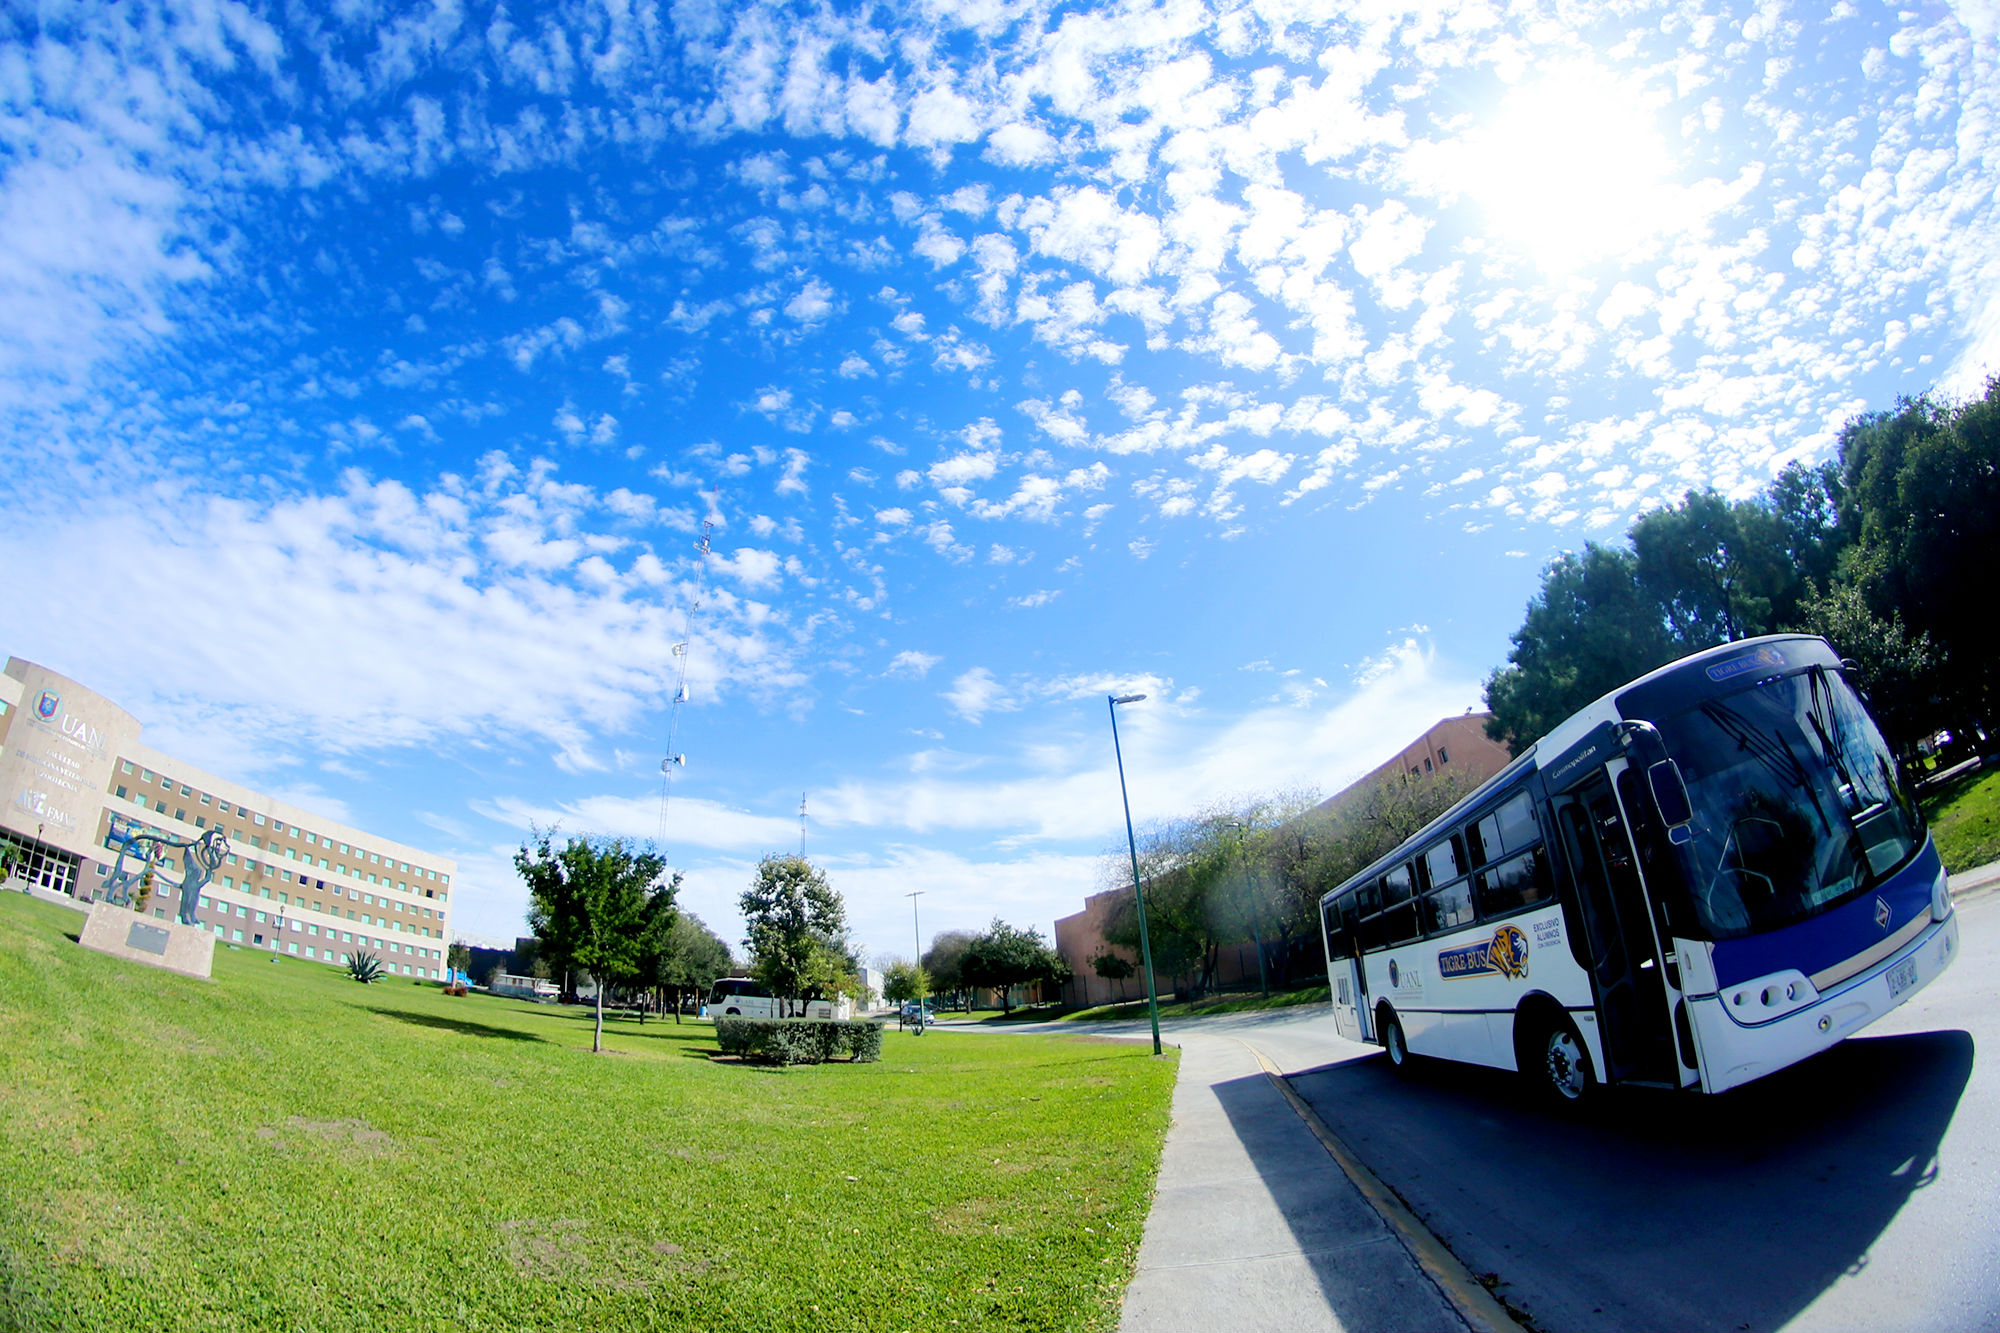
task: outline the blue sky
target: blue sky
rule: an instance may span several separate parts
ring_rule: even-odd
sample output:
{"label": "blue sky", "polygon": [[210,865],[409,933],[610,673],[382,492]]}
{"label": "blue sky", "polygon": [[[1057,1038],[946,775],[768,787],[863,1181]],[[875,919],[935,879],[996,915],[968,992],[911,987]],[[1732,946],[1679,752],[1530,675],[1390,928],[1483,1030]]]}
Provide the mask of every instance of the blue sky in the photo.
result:
{"label": "blue sky", "polygon": [[[1135,813],[1142,822],[1261,791],[1344,785],[1439,716],[1475,706],[1546,560],[1698,485],[1748,494],[1789,461],[1826,458],[1844,418],[1908,392],[1969,392],[2000,366],[2000,61],[1992,6],[1503,5],[380,5],[47,4],[0,13],[0,412],[6,650],[70,673],[138,713],[156,746],[362,826],[460,859],[459,928],[511,936],[524,902],[506,859],[531,822],[647,838],[662,832],[660,758],[684,751],[663,833],[692,909],[736,940],[735,898],[761,852],[797,847],[798,805],[869,954],[911,949],[908,893],[922,889],[923,933],[1003,917],[1043,927],[1078,907],[1122,833],[1103,695],[1143,689],[1125,717]],[[671,708],[684,641],[690,702]]]}

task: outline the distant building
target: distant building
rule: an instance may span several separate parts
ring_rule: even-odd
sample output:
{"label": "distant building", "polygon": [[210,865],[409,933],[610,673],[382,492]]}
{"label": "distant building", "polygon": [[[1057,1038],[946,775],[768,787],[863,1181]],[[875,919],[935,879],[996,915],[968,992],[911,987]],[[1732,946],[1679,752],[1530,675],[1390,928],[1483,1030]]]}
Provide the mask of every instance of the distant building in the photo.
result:
{"label": "distant building", "polygon": [[[209,828],[223,828],[231,849],[198,903],[197,917],[217,938],[338,966],[358,950],[374,953],[389,973],[435,979],[443,973],[455,861],[315,814],[204,771],[143,744],[137,719],[101,695],[38,664],[11,657],[0,680],[0,847],[13,853],[17,877],[44,891],[92,902],[119,855],[112,826],[198,838]],[[152,913],[163,918],[178,916],[179,860],[162,863]]]}
{"label": "distant building", "polygon": [[[1322,815],[1337,811],[1379,783],[1398,774],[1418,778],[1457,776],[1466,792],[1503,770],[1512,758],[1505,746],[1487,737],[1484,725],[1491,713],[1469,713],[1439,720],[1388,760],[1322,802],[1313,812]],[[1103,931],[1120,902],[1130,900],[1131,890],[1128,886],[1088,896],[1081,912],[1055,921],[1055,947],[1073,973],[1063,990],[1063,1002],[1082,1007],[1144,998],[1144,990],[1134,951],[1108,944]],[[1221,948],[1216,975],[1219,984],[1234,986],[1258,978],[1255,946],[1247,942]],[[1133,963],[1136,974],[1123,980],[1099,977],[1090,960],[1106,952]],[[1161,990],[1171,992],[1170,978],[1159,977]]]}

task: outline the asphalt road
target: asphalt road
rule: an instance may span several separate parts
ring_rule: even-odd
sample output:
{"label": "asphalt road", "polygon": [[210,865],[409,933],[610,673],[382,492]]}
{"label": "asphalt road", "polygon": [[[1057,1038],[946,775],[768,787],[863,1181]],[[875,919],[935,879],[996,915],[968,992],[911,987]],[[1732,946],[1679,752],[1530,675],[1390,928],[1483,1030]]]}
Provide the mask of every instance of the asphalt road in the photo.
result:
{"label": "asphalt road", "polygon": [[1945,976],[1883,1022],[1810,1062],[1717,1098],[1615,1089],[1581,1117],[1542,1112],[1525,1103],[1514,1075],[1426,1061],[1408,1079],[1396,1076],[1377,1052],[1338,1037],[1325,1013],[1237,1026],[1236,1034],[1277,1062],[1310,1105],[1453,1251],[1538,1330],[2000,1329],[2000,1061],[1975,1059],[1981,1045],[2000,1053],[2000,892],[1961,903],[1962,954]]}

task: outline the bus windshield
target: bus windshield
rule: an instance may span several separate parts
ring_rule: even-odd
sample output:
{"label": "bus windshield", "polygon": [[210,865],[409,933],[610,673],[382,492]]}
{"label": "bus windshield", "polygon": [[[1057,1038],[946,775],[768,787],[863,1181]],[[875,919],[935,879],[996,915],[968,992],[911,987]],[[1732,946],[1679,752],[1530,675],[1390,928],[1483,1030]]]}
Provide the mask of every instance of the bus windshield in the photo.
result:
{"label": "bus windshield", "polygon": [[1694,811],[1691,841],[1683,846],[1692,909],[1706,938],[1723,939],[1761,933],[1811,917],[1875,885],[1909,861],[1923,845],[1922,818],[1898,779],[1892,753],[1846,681],[1836,672],[1817,666],[1718,697],[1659,724],[1659,731],[1686,782]]}

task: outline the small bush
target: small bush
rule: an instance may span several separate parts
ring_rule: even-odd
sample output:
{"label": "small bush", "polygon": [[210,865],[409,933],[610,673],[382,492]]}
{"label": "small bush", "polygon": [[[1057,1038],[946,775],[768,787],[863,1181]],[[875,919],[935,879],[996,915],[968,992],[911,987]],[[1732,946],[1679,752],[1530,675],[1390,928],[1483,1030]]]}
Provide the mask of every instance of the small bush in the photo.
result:
{"label": "small bush", "polygon": [[347,963],[348,972],[353,980],[366,984],[374,982],[383,975],[381,963],[376,955],[366,952],[357,952],[349,956]]}
{"label": "small bush", "polygon": [[849,1061],[872,1062],[880,1058],[883,1025],[878,1021],[814,1019],[777,1019],[724,1016],[715,1020],[718,1042],[725,1054],[782,1065],[823,1063],[845,1055]]}

